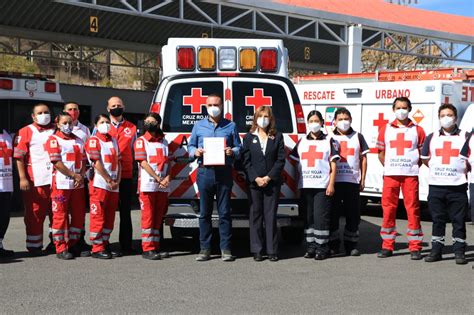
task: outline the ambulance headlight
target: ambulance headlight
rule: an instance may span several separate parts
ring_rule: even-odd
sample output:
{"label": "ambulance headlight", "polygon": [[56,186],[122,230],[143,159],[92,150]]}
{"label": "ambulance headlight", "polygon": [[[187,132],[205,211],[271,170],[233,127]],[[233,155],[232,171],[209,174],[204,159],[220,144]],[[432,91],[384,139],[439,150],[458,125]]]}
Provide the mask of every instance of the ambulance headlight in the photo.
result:
{"label": "ambulance headlight", "polygon": [[240,49],[239,55],[240,65],[240,71],[249,72],[258,70],[257,69],[257,52],[256,48],[251,47],[249,48],[244,48]]}
{"label": "ambulance headlight", "polygon": [[215,48],[213,47],[200,47],[198,51],[198,69],[201,71],[213,71],[216,69],[216,65]]}
{"label": "ambulance headlight", "polygon": [[229,71],[235,71],[237,67],[237,56],[236,49],[233,47],[224,47],[219,49],[219,68],[220,70]]}

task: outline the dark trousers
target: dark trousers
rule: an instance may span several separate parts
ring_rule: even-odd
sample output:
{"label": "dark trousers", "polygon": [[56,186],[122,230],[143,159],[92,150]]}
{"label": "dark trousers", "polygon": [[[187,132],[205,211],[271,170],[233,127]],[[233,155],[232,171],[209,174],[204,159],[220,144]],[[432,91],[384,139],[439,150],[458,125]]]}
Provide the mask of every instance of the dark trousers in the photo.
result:
{"label": "dark trousers", "polygon": [[[470,204],[471,222],[473,222],[474,224],[474,183],[472,183],[469,185],[470,199]],[[474,176],[474,174],[471,174],[471,176]],[[472,167],[474,167],[473,165]]]}
{"label": "dark trousers", "polygon": [[340,241],[339,232],[339,219],[342,213],[345,217],[346,222],[344,232],[344,243],[346,247],[352,247],[346,249],[352,249],[357,243],[359,239],[360,208],[360,186],[359,184],[344,182],[339,182],[335,184],[335,193],[332,205],[331,215],[330,236],[330,243],[338,246]]}
{"label": "dark trousers", "polygon": [[131,199],[134,192],[132,190],[132,179],[121,179],[119,186],[119,208],[120,218],[119,235],[119,239],[120,245],[122,250],[130,250],[132,247],[132,237],[133,229],[132,231],[131,208]]}
{"label": "dark trousers", "polygon": [[0,246],[9,225],[10,219],[10,213],[12,205],[12,193],[10,192],[0,192]]}
{"label": "dark trousers", "polygon": [[456,253],[464,253],[466,246],[466,237],[465,214],[467,207],[468,200],[467,195],[467,184],[456,186],[437,186],[429,185],[428,204],[433,223],[432,236],[432,245],[434,251],[441,251],[444,245],[444,241],[446,224],[449,220],[452,222],[453,230],[452,236],[453,238],[453,251]]}
{"label": "dark trousers", "polygon": [[328,244],[330,233],[330,225],[331,197],[326,195],[326,189],[302,189],[302,194],[306,216],[305,230],[307,246],[307,252],[313,252],[317,251],[322,252],[328,252],[329,250]]}
{"label": "dark trousers", "polygon": [[277,223],[277,215],[278,203],[281,185],[271,182],[269,185],[263,188],[259,187],[250,187],[250,198],[251,204],[249,217],[250,225],[250,249],[252,253],[260,254],[263,252],[264,244],[266,245],[266,253],[270,255],[277,254],[278,250]]}
{"label": "dark trousers", "polygon": [[220,250],[231,250],[232,225],[230,199],[233,182],[232,175],[232,168],[228,166],[222,167],[199,167],[197,175],[197,183],[200,195],[200,214],[199,218],[200,238],[200,244],[201,250],[211,250],[212,226],[212,215],[215,195],[216,197],[219,220]]}

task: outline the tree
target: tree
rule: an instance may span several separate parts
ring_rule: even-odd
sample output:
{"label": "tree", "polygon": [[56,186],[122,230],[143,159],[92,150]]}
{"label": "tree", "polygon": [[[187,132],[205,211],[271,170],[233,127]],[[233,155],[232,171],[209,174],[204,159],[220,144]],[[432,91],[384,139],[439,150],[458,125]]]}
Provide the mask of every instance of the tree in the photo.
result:
{"label": "tree", "polygon": [[39,73],[39,67],[35,63],[28,60],[27,57],[17,56],[4,54],[0,54],[0,68],[3,71],[13,72],[28,73]]}

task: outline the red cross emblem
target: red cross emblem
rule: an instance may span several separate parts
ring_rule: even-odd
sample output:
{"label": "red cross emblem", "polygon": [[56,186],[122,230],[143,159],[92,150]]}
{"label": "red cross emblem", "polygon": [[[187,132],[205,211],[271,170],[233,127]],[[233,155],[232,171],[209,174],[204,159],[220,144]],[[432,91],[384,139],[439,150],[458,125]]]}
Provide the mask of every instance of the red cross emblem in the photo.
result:
{"label": "red cross emblem", "polygon": [[110,163],[111,165],[111,171],[113,172],[117,170],[118,160],[117,153],[115,149],[116,148],[110,148],[110,152],[111,154],[104,155],[104,162],[106,163]]}
{"label": "red cross emblem", "polygon": [[245,105],[248,106],[253,106],[255,112],[259,107],[264,106],[272,106],[272,97],[270,96],[264,96],[264,90],[261,88],[254,88],[253,91],[253,95],[251,96],[246,96],[245,99]]}
{"label": "red cross emblem", "polygon": [[80,149],[81,148],[77,145],[73,145],[74,152],[72,153],[67,153],[66,156],[66,161],[72,162],[73,161],[75,162],[74,167],[76,169],[80,169],[82,166],[82,155]]}
{"label": "red cross emblem", "polygon": [[301,157],[301,159],[303,159],[307,160],[308,167],[314,167],[315,165],[315,160],[319,160],[323,158],[323,152],[318,152],[316,151],[317,147],[312,145],[310,146],[309,147],[308,152],[304,152]]}
{"label": "red cross emblem", "polygon": [[436,149],[435,152],[436,156],[438,156],[442,157],[442,164],[447,165],[449,165],[451,157],[456,157],[459,155],[460,151],[459,149],[452,149],[452,143],[448,141],[444,141],[443,143],[443,147],[439,149]]}
{"label": "red cross emblem", "polygon": [[206,105],[207,95],[202,95],[202,89],[200,88],[192,88],[191,91],[191,95],[183,96],[183,106],[190,106],[191,108],[191,113],[194,114],[199,114],[203,111],[201,110],[203,105]]}
{"label": "red cross emblem", "polygon": [[399,156],[403,156],[405,153],[405,149],[410,149],[412,146],[412,141],[406,140],[405,141],[404,134],[405,133],[398,133],[396,139],[390,141],[390,148],[396,148],[396,155]]}
{"label": "red cross emblem", "polygon": [[384,113],[379,113],[378,115],[378,119],[374,120],[373,121],[373,125],[377,127],[378,128],[378,132],[380,132],[381,128],[387,124],[390,121],[384,118]]}
{"label": "red cross emblem", "polygon": [[6,143],[2,141],[1,143],[0,141],[0,158],[3,158],[5,167],[6,166],[8,166],[11,164],[12,150],[8,148]]}
{"label": "red cross emblem", "polygon": [[348,142],[346,141],[341,141],[340,144],[340,158],[341,156],[340,162],[347,162],[347,157],[350,156],[354,156],[355,154],[355,148],[349,148],[348,146]]}
{"label": "red cross emblem", "polygon": [[158,168],[159,171],[163,171],[165,163],[163,148],[156,148],[156,155],[152,156],[149,156],[149,162],[155,164],[157,164]]}

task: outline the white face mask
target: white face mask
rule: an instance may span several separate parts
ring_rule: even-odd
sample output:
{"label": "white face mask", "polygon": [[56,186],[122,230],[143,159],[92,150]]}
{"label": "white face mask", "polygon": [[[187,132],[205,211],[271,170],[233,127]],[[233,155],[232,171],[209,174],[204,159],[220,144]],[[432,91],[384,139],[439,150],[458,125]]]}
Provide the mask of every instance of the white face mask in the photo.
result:
{"label": "white face mask", "polygon": [[110,130],[110,123],[101,123],[97,128],[98,132],[102,134],[107,134]]}
{"label": "white face mask", "polygon": [[309,123],[308,126],[308,128],[311,132],[316,133],[321,130],[321,125],[318,123]]}
{"label": "white face mask", "polygon": [[218,117],[220,115],[221,111],[220,107],[216,106],[209,106],[208,108],[207,106],[207,111],[210,116],[216,118],[214,117]]}
{"label": "white face mask", "polygon": [[71,134],[71,133],[73,129],[71,125],[67,124],[65,125],[60,125],[60,131],[67,135]]}
{"label": "white face mask", "polygon": [[398,120],[404,120],[408,117],[409,111],[406,109],[398,109],[395,111],[395,115]]}
{"label": "white face mask", "polygon": [[270,122],[268,117],[261,117],[257,118],[257,124],[260,128],[264,129],[268,126]]}
{"label": "white face mask", "polygon": [[440,119],[440,124],[442,128],[448,129],[452,127],[455,123],[455,121],[454,117],[449,116],[445,116]]}
{"label": "white face mask", "polygon": [[348,120],[340,120],[342,121],[338,121],[336,125],[337,128],[342,131],[345,132],[349,130],[351,126],[351,122]]}
{"label": "white face mask", "polygon": [[36,120],[38,124],[44,126],[49,124],[51,120],[51,115],[48,113],[44,113],[36,116]]}

